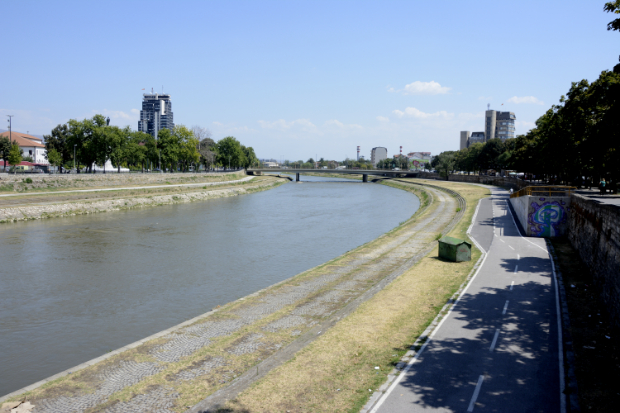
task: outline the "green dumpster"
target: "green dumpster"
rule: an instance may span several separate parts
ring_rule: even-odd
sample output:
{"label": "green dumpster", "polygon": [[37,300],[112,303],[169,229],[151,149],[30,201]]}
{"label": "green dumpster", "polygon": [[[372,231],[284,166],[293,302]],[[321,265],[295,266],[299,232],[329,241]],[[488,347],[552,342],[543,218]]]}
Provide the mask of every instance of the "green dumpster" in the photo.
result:
{"label": "green dumpster", "polygon": [[471,260],[471,244],[463,240],[451,237],[445,237],[439,239],[439,257],[448,260],[458,262]]}

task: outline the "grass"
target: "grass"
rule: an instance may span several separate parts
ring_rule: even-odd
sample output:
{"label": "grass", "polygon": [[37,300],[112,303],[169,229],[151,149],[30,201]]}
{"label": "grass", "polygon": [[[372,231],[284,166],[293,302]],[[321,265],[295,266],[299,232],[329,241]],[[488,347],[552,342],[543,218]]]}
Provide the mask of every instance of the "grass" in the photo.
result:
{"label": "grass", "polygon": [[[299,352],[293,359],[271,372],[264,378],[223,407],[222,412],[272,412],[279,411],[302,412],[312,411],[331,412],[358,412],[372,394],[386,379],[387,375],[415,340],[432,321],[438,312],[466,278],[481,254],[476,248],[472,249],[472,261],[455,263],[436,260],[437,248],[406,272],[315,341]],[[464,217],[448,235],[464,238],[479,199],[489,195],[489,191],[482,187],[437,183],[462,193],[468,203]]]}

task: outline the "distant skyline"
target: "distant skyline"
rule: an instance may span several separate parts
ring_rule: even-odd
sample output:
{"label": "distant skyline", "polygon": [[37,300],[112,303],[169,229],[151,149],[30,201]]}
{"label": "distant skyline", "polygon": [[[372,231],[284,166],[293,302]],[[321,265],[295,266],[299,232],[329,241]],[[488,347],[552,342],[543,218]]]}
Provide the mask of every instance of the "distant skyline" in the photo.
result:
{"label": "distant skyline", "polygon": [[[495,110],[516,113],[516,135],[527,132],[538,118],[569,89],[572,81],[595,80],[602,70],[610,70],[618,61],[619,33],[607,31],[605,25],[616,16],[603,12],[604,1],[524,1],[508,3],[493,1],[454,2],[410,1],[181,1],[173,3],[158,1],[105,2],[59,1],[46,2],[28,0],[3,2],[3,64],[0,68],[0,116],[13,115],[13,130],[36,135],[49,134],[52,128],[71,119],[83,119],[99,113],[110,117],[112,125],[137,127],[143,92],[171,93],[176,124],[210,128],[215,140],[231,135],[254,149],[258,157],[295,160],[318,156],[327,159],[356,158],[356,146],[368,160],[372,147],[387,147],[389,156],[402,152],[458,150],[460,130],[482,131],[487,103]],[[0,129],[9,129],[5,119]]]}

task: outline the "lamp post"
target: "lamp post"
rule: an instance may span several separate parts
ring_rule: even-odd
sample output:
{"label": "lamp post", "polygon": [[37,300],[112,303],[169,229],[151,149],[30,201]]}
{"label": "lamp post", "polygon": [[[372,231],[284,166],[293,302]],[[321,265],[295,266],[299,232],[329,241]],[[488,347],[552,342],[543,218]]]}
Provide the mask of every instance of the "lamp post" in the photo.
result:
{"label": "lamp post", "polygon": [[73,164],[74,168],[73,167],[74,171],[76,168],[76,164],[75,160],[76,156],[76,150],[77,144],[74,144],[74,156],[73,160],[74,166]]}

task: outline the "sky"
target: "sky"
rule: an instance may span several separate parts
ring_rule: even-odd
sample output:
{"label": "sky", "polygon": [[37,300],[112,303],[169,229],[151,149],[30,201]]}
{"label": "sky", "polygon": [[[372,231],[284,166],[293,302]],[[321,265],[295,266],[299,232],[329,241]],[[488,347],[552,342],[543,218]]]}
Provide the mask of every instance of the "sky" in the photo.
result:
{"label": "sky", "polygon": [[595,80],[603,70],[611,70],[618,61],[620,33],[607,31],[606,24],[618,16],[603,12],[604,0],[434,1],[295,1],[52,1],[6,0],[2,2],[3,22],[1,32],[3,52],[0,62],[0,118],[11,114],[13,131],[42,135],[70,119],[85,119],[99,113],[110,117],[112,125],[137,127],[143,92],[171,93],[175,124],[209,128],[215,141],[230,135],[254,149],[258,157],[295,160],[313,158],[336,159],[355,158],[357,145],[368,159],[373,146],[387,147],[389,155],[418,151],[437,153],[459,149],[459,131],[482,131],[487,103],[491,109],[516,113],[516,134],[522,134],[569,90],[572,81]]}

